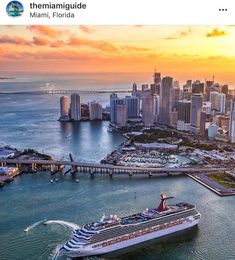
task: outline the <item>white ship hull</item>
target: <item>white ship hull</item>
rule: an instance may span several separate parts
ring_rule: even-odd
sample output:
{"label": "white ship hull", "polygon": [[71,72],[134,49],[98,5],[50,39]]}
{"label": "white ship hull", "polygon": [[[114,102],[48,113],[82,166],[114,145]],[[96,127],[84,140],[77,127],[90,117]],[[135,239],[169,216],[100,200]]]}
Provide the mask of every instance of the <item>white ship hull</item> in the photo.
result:
{"label": "white ship hull", "polygon": [[172,234],[191,228],[195,226],[199,223],[200,218],[197,219],[189,220],[188,219],[185,223],[179,224],[175,226],[170,227],[143,235],[120,242],[107,246],[102,247],[92,248],[92,245],[86,246],[73,251],[67,252],[66,253],[68,256],[73,257],[82,257],[89,256],[102,255],[106,254],[133,246],[144,242],[158,238],[159,238]]}

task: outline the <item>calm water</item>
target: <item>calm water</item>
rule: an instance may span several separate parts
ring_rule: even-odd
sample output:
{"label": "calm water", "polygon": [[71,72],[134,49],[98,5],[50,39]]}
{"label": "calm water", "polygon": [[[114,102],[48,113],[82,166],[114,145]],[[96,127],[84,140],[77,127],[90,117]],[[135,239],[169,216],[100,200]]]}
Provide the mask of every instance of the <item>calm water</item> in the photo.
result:
{"label": "calm water", "polygon": [[[58,182],[50,183],[50,177],[47,172],[21,175],[12,182],[0,190],[0,260],[22,259],[27,260],[38,259],[49,259],[57,245],[69,238],[69,229],[57,224],[39,225],[26,235],[23,231],[27,226],[44,219],[69,221],[81,225],[98,219],[104,214],[115,214],[122,216],[156,206],[159,202],[159,193],[164,192],[176,197],[172,202],[185,201],[195,204],[203,216],[197,229],[175,237],[166,242],[155,243],[122,255],[116,256],[115,259],[224,259],[235,259],[234,243],[235,239],[235,210],[234,197],[221,198],[187,177],[154,177],[150,179],[144,176],[133,177],[121,176],[114,176],[113,180],[106,176],[99,175],[91,178],[85,174],[80,174],[76,177],[57,175],[52,178],[58,178]],[[1,143],[8,144],[18,148],[26,148],[31,147],[48,153],[57,158],[66,157],[71,152],[77,160],[90,161],[98,161],[120,144],[124,139],[119,134],[107,132],[108,122],[86,122],[75,124],[62,124],[57,121],[59,114],[59,96],[0,96],[0,131]],[[8,82],[8,89],[21,91],[26,84],[28,89],[43,86],[48,83],[64,85],[58,79],[42,81],[21,79],[17,82]],[[98,100],[104,104],[108,103],[107,95],[97,97],[83,96],[84,100]],[[124,88],[129,82],[121,82],[119,88]],[[0,83],[0,91],[6,88],[6,83]],[[79,184],[74,180],[78,177],[80,180]],[[66,259],[62,256],[57,259]],[[95,88],[94,83],[89,83]]]}

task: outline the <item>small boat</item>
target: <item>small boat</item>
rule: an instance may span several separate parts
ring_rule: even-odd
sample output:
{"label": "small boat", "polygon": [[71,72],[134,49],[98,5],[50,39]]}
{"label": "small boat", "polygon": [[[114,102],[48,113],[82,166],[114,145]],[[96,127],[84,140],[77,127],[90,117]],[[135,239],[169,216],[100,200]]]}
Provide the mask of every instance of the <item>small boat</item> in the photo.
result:
{"label": "small boat", "polygon": [[29,225],[25,230],[24,228],[24,232],[28,232],[32,229],[31,228]]}
{"label": "small boat", "polygon": [[80,180],[78,179],[75,180],[76,182],[80,182]]}
{"label": "small boat", "polygon": [[51,178],[50,182],[53,183],[53,180]]}
{"label": "small boat", "polygon": [[110,132],[112,132],[114,130],[110,127],[108,127],[107,131]]}

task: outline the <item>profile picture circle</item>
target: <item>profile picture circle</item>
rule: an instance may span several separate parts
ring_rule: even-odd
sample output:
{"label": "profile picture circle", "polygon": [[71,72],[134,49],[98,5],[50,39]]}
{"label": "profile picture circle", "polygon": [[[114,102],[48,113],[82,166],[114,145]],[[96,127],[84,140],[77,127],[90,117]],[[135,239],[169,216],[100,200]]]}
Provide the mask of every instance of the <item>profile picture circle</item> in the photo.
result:
{"label": "profile picture circle", "polygon": [[22,15],[24,11],[24,7],[23,7],[22,3],[21,3],[17,1],[13,1],[9,2],[6,8],[6,11],[9,16],[14,17],[18,17]]}

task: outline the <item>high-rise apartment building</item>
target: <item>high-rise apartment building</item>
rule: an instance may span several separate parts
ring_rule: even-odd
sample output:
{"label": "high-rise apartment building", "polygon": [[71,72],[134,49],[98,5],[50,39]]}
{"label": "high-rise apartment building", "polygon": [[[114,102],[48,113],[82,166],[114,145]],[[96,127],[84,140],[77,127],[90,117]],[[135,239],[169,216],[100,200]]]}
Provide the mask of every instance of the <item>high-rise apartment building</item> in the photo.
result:
{"label": "high-rise apartment building", "polygon": [[71,95],[71,119],[75,121],[77,121],[81,120],[81,102],[80,95],[75,93]]}
{"label": "high-rise apartment building", "polygon": [[149,126],[148,127],[154,124],[154,105],[153,96],[150,89],[148,89],[141,93],[142,103],[142,120],[145,126]]}
{"label": "high-rise apartment building", "polygon": [[172,91],[173,78],[169,77],[164,77],[162,80],[160,98],[160,109],[159,122],[163,124],[169,125],[170,123],[171,102],[171,95]]}
{"label": "high-rise apartment building", "polygon": [[102,105],[94,101],[94,102],[89,103],[89,110],[90,120],[102,120]]}
{"label": "high-rise apartment building", "polygon": [[140,115],[140,99],[138,97],[131,95],[133,96],[126,96],[125,99],[125,103],[127,106],[127,115],[128,119],[138,118]]}
{"label": "high-rise apartment building", "polygon": [[199,133],[200,131],[200,119],[202,110],[203,100],[203,96],[200,94],[193,94],[192,96],[191,109],[191,113],[190,120],[191,124],[190,127],[190,131],[194,133]]}
{"label": "high-rise apartment building", "polygon": [[235,99],[234,97],[231,101],[230,116],[229,129],[229,133],[230,141],[231,143],[235,143]]}
{"label": "high-rise apartment building", "polygon": [[62,96],[60,99],[60,120],[67,119],[69,118],[69,100],[68,96]]}
{"label": "high-rise apartment building", "polygon": [[117,112],[117,117],[116,124],[122,127],[125,127],[127,122],[127,104],[119,104],[116,106]]}
{"label": "high-rise apartment building", "polygon": [[202,83],[198,80],[197,79],[194,83],[193,81],[192,88],[192,94],[201,94],[199,93],[203,94],[204,92],[204,83]]}
{"label": "high-rise apartment building", "polygon": [[116,124],[117,122],[117,105],[120,105],[125,103],[124,99],[122,99],[118,98],[117,94],[116,93],[112,93],[110,96],[110,113],[111,123]]}
{"label": "high-rise apartment building", "polygon": [[178,115],[177,128],[178,130],[189,131],[190,124],[191,106],[191,101],[185,99],[183,100],[179,100],[178,105]]}

